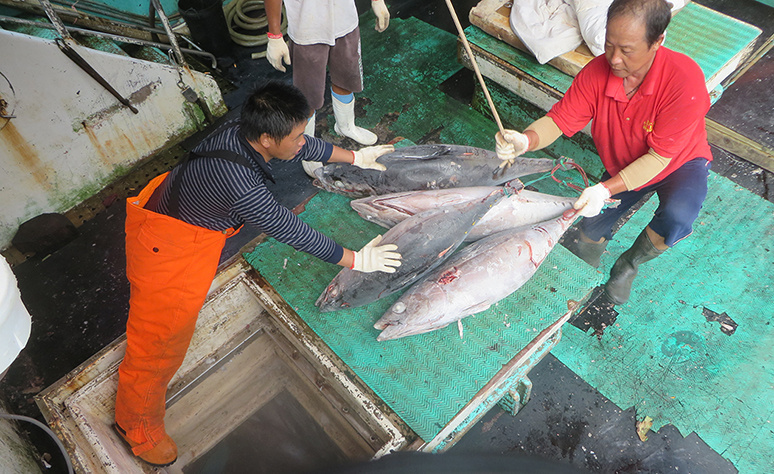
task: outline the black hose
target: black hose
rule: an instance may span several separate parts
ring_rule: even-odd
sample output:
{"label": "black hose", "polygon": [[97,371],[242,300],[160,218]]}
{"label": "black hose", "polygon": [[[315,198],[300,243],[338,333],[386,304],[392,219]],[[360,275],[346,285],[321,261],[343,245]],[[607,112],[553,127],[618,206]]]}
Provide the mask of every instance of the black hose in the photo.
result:
{"label": "black hose", "polygon": [[69,474],[73,474],[74,472],[73,466],[64,446],[62,443],[52,430],[47,426],[35,419],[30,417],[5,413],[0,413],[0,418],[15,420],[25,421],[33,424],[44,430],[55,442],[59,448],[65,460]]}

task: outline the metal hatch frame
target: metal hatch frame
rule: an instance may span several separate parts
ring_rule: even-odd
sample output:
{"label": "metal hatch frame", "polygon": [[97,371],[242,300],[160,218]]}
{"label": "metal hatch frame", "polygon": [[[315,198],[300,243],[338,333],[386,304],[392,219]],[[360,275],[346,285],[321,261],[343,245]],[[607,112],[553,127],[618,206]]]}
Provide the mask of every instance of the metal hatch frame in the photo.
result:
{"label": "metal hatch frame", "polygon": [[[274,352],[286,363],[294,364],[296,372],[313,384],[324,401],[362,438],[376,458],[405,447],[416,438],[415,434],[366,387],[361,384],[315,335],[288,314],[289,308],[273,299],[271,290],[261,276],[240,257],[226,264],[217,276],[199,317],[196,332],[183,365],[173,379],[168,390],[168,430],[174,435],[175,422],[170,420],[175,404],[249,342],[261,334],[267,335],[274,345]],[[169,467],[156,470],[133,456],[112,431],[111,426],[118,367],[125,351],[125,335],[113,342],[68,374],[38,394],[35,399],[46,420],[67,447],[77,471],[82,472],[181,472],[186,463],[195,460],[194,454],[185,454],[186,439],[180,440],[181,460]],[[187,434],[183,438],[194,439],[197,434]],[[235,415],[245,420],[249,413]],[[214,443],[210,438],[200,444]]]}

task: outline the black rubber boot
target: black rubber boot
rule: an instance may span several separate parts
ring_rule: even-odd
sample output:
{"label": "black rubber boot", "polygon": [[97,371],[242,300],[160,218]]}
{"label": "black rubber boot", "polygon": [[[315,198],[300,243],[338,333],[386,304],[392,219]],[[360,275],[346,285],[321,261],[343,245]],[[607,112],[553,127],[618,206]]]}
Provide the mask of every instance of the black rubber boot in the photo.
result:
{"label": "black rubber boot", "polygon": [[582,232],[579,232],[577,236],[565,243],[565,247],[577,256],[596,269],[601,263],[601,256],[605,251],[609,241],[606,239],[601,242],[596,243],[585,237]]}
{"label": "black rubber boot", "polygon": [[639,265],[655,258],[662,254],[665,250],[660,250],[655,247],[648,236],[645,229],[637,238],[632,246],[619,257],[612,268],[609,279],[605,285],[605,295],[613,304],[618,305],[626,303],[630,296],[633,281],[637,274]]}

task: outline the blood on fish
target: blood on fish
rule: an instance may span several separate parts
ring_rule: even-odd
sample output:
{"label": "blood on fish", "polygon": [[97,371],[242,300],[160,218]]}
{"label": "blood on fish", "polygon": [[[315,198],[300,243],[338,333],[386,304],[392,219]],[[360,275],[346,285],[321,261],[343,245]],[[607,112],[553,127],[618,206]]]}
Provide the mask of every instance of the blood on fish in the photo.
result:
{"label": "blood on fish", "polygon": [[530,260],[535,267],[539,266],[540,262],[536,262],[533,257],[534,256],[534,252],[532,248],[532,246],[529,240],[528,240],[523,243],[528,247],[529,251],[529,256]]}
{"label": "blood on fish", "polygon": [[460,277],[460,271],[457,267],[453,267],[448,270],[441,275],[438,280],[437,280],[439,284],[443,285],[448,284]]}

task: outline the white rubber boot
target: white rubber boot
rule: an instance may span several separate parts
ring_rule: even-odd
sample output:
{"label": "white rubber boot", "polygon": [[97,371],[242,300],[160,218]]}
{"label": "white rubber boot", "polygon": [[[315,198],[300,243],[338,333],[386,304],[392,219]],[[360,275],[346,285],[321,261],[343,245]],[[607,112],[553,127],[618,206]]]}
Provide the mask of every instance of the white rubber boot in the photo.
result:
{"label": "white rubber boot", "polygon": [[309,118],[306,126],[303,134],[314,137],[315,135],[316,113],[315,111],[310,118]]}
{"label": "white rubber boot", "polygon": [[[316,178],[314,171],[322,166],[322,162],[312,161],[302,161],[302,166],[307,175],[313,178]],[[315,127],[316,111],[309,119],[303,134],[314,137],[315,131]]]}
{"label": "white rubber boot", "polygon": [[338,134],[352,139],[363,145],[374,145],[378,139],[377,135],[370,131],[355,125],[355,119],[354,110],[355,102],[354,98],[348,103],[343,103],[334,96],[332,96],[332,102],[335,119],[334,131]]}

